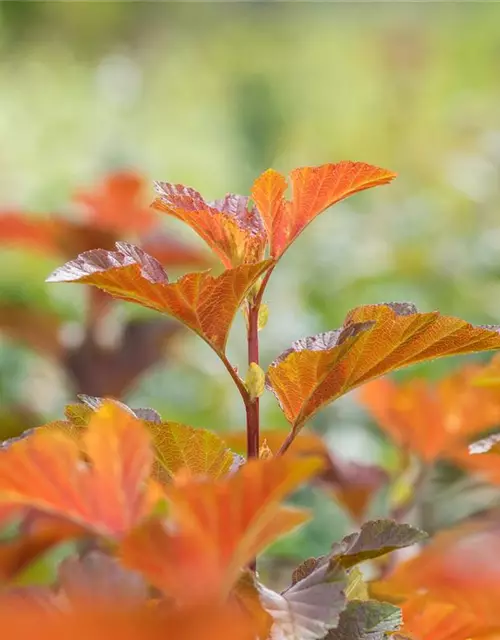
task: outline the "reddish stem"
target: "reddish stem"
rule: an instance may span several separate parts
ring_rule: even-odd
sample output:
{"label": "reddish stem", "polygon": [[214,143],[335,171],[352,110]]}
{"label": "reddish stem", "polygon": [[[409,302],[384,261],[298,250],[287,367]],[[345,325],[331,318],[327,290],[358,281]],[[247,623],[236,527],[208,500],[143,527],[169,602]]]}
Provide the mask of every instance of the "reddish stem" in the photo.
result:
{"label": "reddish stem", "polygon": [[[260,446],[259,429],[260,414],[259,405],[259,398],[256,398],[246,403],[247,433],[247,458],[258,458]],[[254,363],[259,365],[259,339],[258,335],[259,303],[249,303],[248,308],[248,331],[247,335],[248,349],[248,364]]]}

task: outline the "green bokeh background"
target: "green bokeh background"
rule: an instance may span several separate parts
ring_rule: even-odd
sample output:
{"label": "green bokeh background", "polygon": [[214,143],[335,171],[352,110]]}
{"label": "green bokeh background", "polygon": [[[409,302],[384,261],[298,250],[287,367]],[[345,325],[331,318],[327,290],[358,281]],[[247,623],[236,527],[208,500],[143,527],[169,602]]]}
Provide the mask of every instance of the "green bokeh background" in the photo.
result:
{"label": "green bokeh background", "polygon": [[[69,211],[70,193],[99,179],[110,169],[133,166],[147,177],[192,185],[211,200],[229,191],[247,193],[256,176],[270,166],[285,172],[299,166],[351,158],[394,169],[400,176],[391,186],[365,192],[334,207],[315,222],[286,255],[267,289],[270,323],[261,335],[263,364],[267,364],[296,338],[339,326],[346,312],[357,304],[410,299],[422,310],[436,309],[479,323],[500,323],[500,5],[473,3],[147,3],[1,2],[0,11],[0,207],[41,213]],[[136,406],[154,406],[167,418],[219,430],[243,426],[243,411],[226,372],[208,348],[191,336],[185,336],[166,365],[149,373],[126,400]],[[47,419],[60,416],[65,402],[71,399],[57,369],[22,347],[0,339],[0,402],[6,407],[32,399],[35,409]],[[82,316],[82,288],[43,284],[55,262],[23,251],[0,251],[0,298],[51,307],[73,322]],[[386,462],[392,453],[351,396],[317,415],[311,426],[325,434],[343,456],[362,461]],[[312,501],[319,517],[314,524],[276,549],[276,553],[317,553],[350,525],[333,502],[315,491]],[[243,321],[238,319],[228,350],[232,360],[244,368]],[[263,400],[263,423],[268,427],[286,426],[273,398]],[[419,375],[438,376],[461,362],[453,359],[418,368]],[[198,239],[174,220],[163,220],[166,229],[198,244]]]}

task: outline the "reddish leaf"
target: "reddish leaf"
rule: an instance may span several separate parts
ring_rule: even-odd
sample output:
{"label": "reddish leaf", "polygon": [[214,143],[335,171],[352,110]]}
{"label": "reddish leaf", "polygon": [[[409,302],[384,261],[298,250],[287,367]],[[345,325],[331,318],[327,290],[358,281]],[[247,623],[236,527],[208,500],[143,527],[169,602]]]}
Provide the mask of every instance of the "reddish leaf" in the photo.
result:
{"label": "reddish leaf", "polygon": [[360,398],[380,427],[401,447],[420,456],[425,462],[432,462],[438,458],[445,456],[472,435],[480,432],[500,422],[500,402],[495,393],[490,390],[476,386],[474,381],[482,367],[472,365],[462,369],[434,384],[421,380],[412,380],[399,385],[386,378],[370,382],[360,390]]}
{"label": "reddish leaf", "polygon": [[150,229],[154,223],[154,215],[150,209],[145,203],[145,182],[138,174],[127,171],[111,174],[99,185],[91,191],[77,193],[74,200],[83,205],[86,211],[86,218],[93,225],[114,231],[120,230],[126,233],[130,231],[143,232]]}
{"label": "reddish leaf", "polygon": [[250,461],[228,478],[215,482],[192,478],[176,485],[164,487],[177,526],[174,534],[160,520],[148,523],[125,539],[122,547],[124,562],[129,566],[147,575],[151,582],[169,594],[184,601],[214,597],[228,593],[243,567],[260,551],[277,538],[304,521],[304,512],[279,508],[281,500],[290,492],[320,469],[322,463],[316,459],[296,460],[289,457]]}
{"label": "reddish leaf", "polygon": [[53,313],[22,305],[12,305],[2,304],[0,308],[0,330],[14,340],[18,341],[43,354],[56,359],[61,355],[62,348],[59,340],[60,324],[59,318]]}
{"label": "reddish leaf", "polygon": [[290,177],[292,188],[292,201],[286,201],[284,196],[287,185],[285,177],[273,170],[268,170],[257,179],[252,190],[252,197],[262,217],[269,237],[271,256],[277,259],[316,216],[337,202],[358,192],[372,187],[389,183],[397,175],[392,172],[363,163],[345,161],[335,164],[327,164],[315,167],[306,167],[297,169],[291,172]]}
{"label": "reddish leaf", "polygon": [[388,480],[388,476],[386,472],[376,466],[364,465],[350,461],[346,461],[330,455],[329,461],[326,472],[320,476],[320,483],[324,488],[332,493],[335,498],[348,512],[356,522],[362,523],[368,507],[374,496]]}
{"label": "reddish leaf", "polygon": [[0,213],[0,244],[15,247],[20,244],[31,249],[36,249],[45,252],[53,253],[57,251],[57,245],[54,235],[54,224],[52,220],[44,218],[35,218],[27,216],[20,212],[9,212],[5,211]]}
{"label": "reddish leaf", "polygon": [[256,263],[263,259],[266,237],[263,225],[259,215],[255,208],[249,208],[247,197],[229,194],[225,198],[208,204],[197,191],[187,187],[161,182],[155,184],[158,195],[152,206],[187,223],[209,246],[218,256],[227,269],[243,264]]}
{"label": "reddish leaf", "polygon": [[117,243],[117,252],[98,250],[87,252],[57,270],[48,278],[48,282],[79,282],[94,285],[117,298],[133,302],[174,316],[198,334],[219,354],[223,353],[232,321],[239,307],[255,281],[271,264],[271,260],[252,265],[245,265],[223,272],[219,277],[214,277],[205,272],[188,274],[174,283],[169,283],[166,273],[160,263],[137,247],[126,243]]}
{"label": "reddish leaf", "polygon": [[418,313],[414,306],[406,303],[393,303],[360,307],[349,312],[343,326],[340,330],[297,341],[270,366],[267,376],[268,385],[276,396],[295,433],[322,407],[359,385],[390,371],[419,362],[445,356],[500,348],[500,335],[497,330],[473,326],[460,319],[441,315],[437,312]]}
{"label": "reddish leaf", "polygon": [[91,462],[91,466],[83,461],[78,443],[68,435],[43,429],[37,430],[28,437],[18,441],[0,452],[0,504],[27,507],[64,518],[103,536],[119,536],[138,523],[149,514],[158,498],[157,491],[147,483],[153,460],[153,454],[148,433],[140,422],[114,405],[110,404],[105,406],[95,415],[81,439],[81,446]]}

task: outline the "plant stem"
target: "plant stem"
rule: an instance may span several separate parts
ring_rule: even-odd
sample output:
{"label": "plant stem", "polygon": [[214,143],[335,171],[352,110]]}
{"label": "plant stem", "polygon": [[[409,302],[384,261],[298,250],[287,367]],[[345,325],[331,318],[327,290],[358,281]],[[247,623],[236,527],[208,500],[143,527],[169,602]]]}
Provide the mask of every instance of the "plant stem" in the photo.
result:
{"label": "plant stem", "polygon": [[[247,433],[247,459],[258,458],[260,446],[259,429],[260,415],[259,398],[255,398],[246,403]],[[248,330],[247,334],[248,354],[248,365],[254,363],[259,365],[259,348],[258,325],[260,303],[253,302],[248,304]]]}

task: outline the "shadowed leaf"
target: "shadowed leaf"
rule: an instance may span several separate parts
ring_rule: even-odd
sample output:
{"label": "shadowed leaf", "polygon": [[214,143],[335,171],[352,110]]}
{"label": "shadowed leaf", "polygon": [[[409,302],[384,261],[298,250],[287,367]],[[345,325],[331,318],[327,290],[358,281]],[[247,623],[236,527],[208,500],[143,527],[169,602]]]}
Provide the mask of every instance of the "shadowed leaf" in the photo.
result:
{"label": "shadowed leaf", "polygon": [[174,283],[169,283],[166,273],[160,263],[137,247],[126,243],[117,243],[117,252],[98,250],[86,252],[57,270],[48,278],[48,282],[79,282],[93,285],[120,299],[141,304],[146,307],[174,316],[198,334],[219,354],[224,352],[229,330],[236,312],[256,280],[271,264],[271,260],[251,265],[245,265],[225,271],[219,277],[214,277],[205,272],[188,274]]}
{"label": "shadowed leaf", "polygon": [[500,335],[497,330],[475,327],[458,318],[443,316],[436,312],[418,313],[413,305],[404,302],[358,307],[349,312],[343,326],[340,330],[297,341],[292,347],[270,365],[267,375],[267,384],[277,398],[295,433],[321,408],[361,384],[388,372],[412,364],[444,356],[490,350],[500,348]]}
{"label": "shadowed leaf", "polygon": [[346,605],[345,589],[348,582],[347,574],[336,562],[328,558],[324,558],[314,566],[310,566],[311,571],[304,571],[294,574],[297,579],[290,587],[280,594],[268,589],[262,585],[259,586],[261,602],[272,617],[274,621],[271,633],[272,640],[314,640],[325,637],[326,633],[337,625],[339,620],[339,615]]}
{"label": "shadowed leaf", "polygon": [[332,555],[336,557],[340,565],[345,568],[351,567],[361,562],[379,557],[397,549],[408,547],[425,539],[427,535],[422,531],[406,524],[399,524],[391,520],[375,520],[364,523],[359,532],[348,535],[339,543],[334,544],[332,548]]}
{"label": "shadowed leaf", "polygon": [[360,191],[376,186],[389,183],[396,175],[392,172],[363,163],[344,161],[336,164],[327,164],[315,167],[307,167],[299,168],[291,172],[290,177],[292,188],[292,198],[290,202],[284,198],[287,185],[286,179],[279,173],[271,169],[262,174],[255,182],[252,189],[252,197],[262,217],[269,239],[271,257],[278,258],[316,216],[335,203]]}
{"label": "shadowed leaf", "polygon": [[387,634],[397,631],[402,623],[402,614],[400,608],[391,604],[372,600],[353,600],[347,604],[346,609],[341,613],[338,626],[329,632],[326,638],[328,640],[383,640]]}

